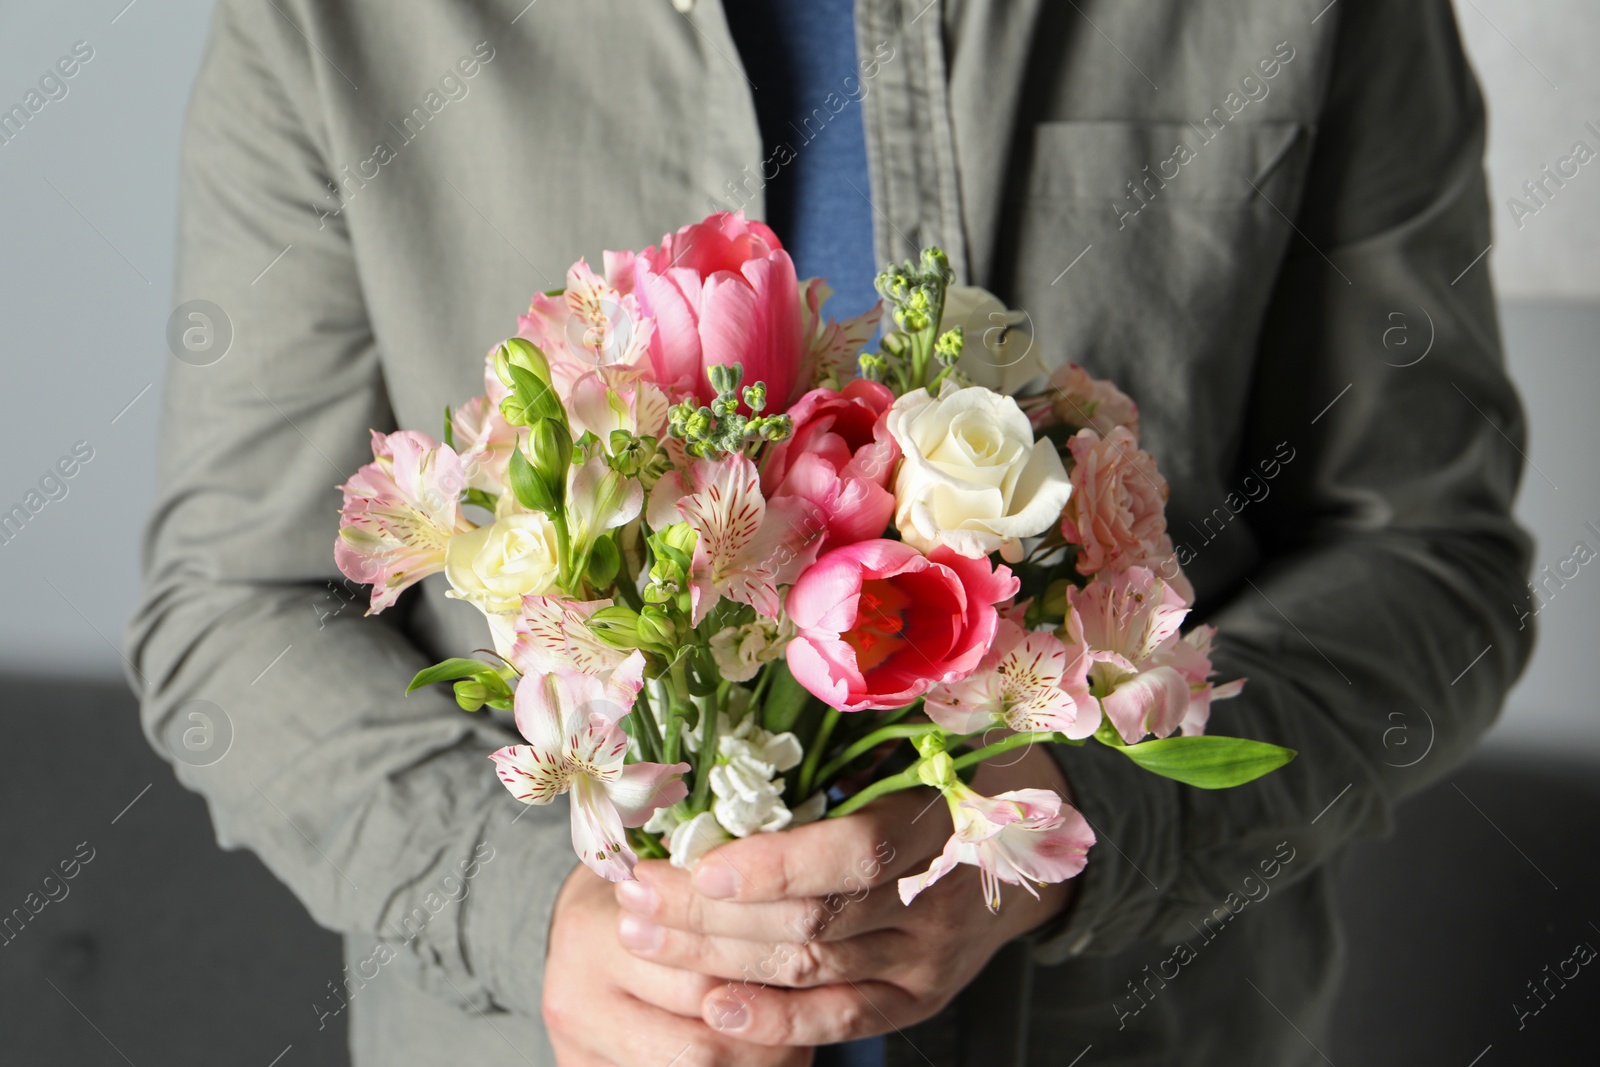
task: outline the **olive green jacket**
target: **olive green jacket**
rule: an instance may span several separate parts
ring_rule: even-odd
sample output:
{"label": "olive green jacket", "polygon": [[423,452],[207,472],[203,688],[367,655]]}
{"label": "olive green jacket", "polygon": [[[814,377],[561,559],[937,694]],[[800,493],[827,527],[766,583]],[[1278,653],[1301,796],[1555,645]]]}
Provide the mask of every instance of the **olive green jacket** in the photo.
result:
{"label": "olive green jacket", "polygon": [[[858,0],[859,69],[794,132],[793,154],[847,106],[863,109],[880,259],[939,243],[961,276],[1028,312],[1043,352],[1115,380],[1141,404],[1145,442],[1171,481],[1171,532],[1209,620],[1221,626],[1221,675],[1250,678],[1242,696],[1216,708],[1213,729],[1295,747],[1299,760],[1254,785],[1212,794],[1148,775],[1099,745],[1058,754],[1100,841],[1059,926],[1009,948],[943,1014],[890,1040],[892,1064],[1321,1064],[1341,955],[1329,888],[1342,849],[1388,828],[1396,802],[1458,765],[1488,725],[1530,650],[1519,616],[1530,544],[1508,516],[1520,470],[1521,412],[1502,366],[1488,266],[1482,106],[1446,1],[1174,0]],[[305,991],[320,1021],[348,1010],[357,1065],[551,1064],[539,1011],[549,910],[573,862],[564,805],[525,810],[505,794],[484,756],[511,736],[504,721],[461,713],[442,692],[400,693],[415,668],[484,643],[481,619],[432,579],[382,619],[362,618],[361,590],[338,579],[333,557],[340,483],[369,457],[368,428],[439,431],[442,408],[481,392],[482,358],[536,291],[558,287],[574,258],[645,245],[718,207],[762,215],[762,185],[788,157],[764,154],[751,99],[768,73],[742,67],[716,0],[221,0],[187,121],[176,303],[191,302],[166,383],[160,497],[148,535],[145,596],[128,638],[151,738],[166,745],[195,699],[221,708],[232,742],[221,760],[173,759],[182,782],[207,797],[222,845],[253,849],[348,946],[341,992]]]}

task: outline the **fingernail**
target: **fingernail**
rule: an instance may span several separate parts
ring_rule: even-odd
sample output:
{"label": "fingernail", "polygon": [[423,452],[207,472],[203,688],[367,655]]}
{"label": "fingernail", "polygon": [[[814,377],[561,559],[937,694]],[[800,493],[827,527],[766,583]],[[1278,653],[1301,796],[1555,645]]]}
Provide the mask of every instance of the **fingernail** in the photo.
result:
{"label": "fingernail", "polygon": [[699,867],[693,874],[693,884],[696,890],[705,896],[717,899],[725,899],[733,897],[737,891],[736,874],[731,867],[721,863]]}
{"label": "fingernail", "polygon": [[617,936],[620,943],[626,948],[633,951],[650,952],[656,950],[661,944],[664,932],[662,927],[631,914],[625,913],[620,917]]}
{"label": "fingernail", "polygon": [[618,900],[621,906],[632,912],[644,916],[654,916],[659,902],[656,892],[650,886],[638,881],[625,881],[617,884],[616,891]]}
{"label": "fingernail", "polygon": [[749,1020],[745,1004],[736,998],[722,997],[712,1002],[707,1012],[708,1021],[720,1031],[729,1032],[736,1032],[745,1028]]}

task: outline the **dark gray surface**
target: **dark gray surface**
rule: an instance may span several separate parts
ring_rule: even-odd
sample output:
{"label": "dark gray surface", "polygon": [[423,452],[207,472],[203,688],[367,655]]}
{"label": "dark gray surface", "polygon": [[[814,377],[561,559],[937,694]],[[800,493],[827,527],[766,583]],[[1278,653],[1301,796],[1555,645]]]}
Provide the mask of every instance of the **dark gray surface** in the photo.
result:
{"label": "dark gray surface", "polygon": [[[291,895],[248,854],[217,849],[202,801],[181,788],[137,732],[132,696],[117,687],[11,679],[0,683],[5,742],[0,762],[0,917],[22,907],[51,871],[87,840],[95,856],[9,943],[0,944],[0,1064],[135,1065],[169,1067],[224,1063],[279,1067],[345,1064],[344,1027],[336,1016],[320,1031],[314,1010],[341,971],[337,937],[314,926]],[[1391,1067],[1437,1064],[1486,1066],[1586,1063],[1589,1023],[1600,1004],[1600,966],[1585,967],[1519,1030],[1513,1004],[1534,1005],[1525,983],[1542,979],[1583,940],[1600,949],[1600,859],[1600,776],[1592,766],[1483,757],[1405,807],[1395,837],[1355,848],[1342,879],[1342,907],[1348,926],[1348,972],[1333,1044],[1322,1050],[1334,1064]]]}
{"label": "dark gray surface", "polygon": [[342,1016],[319,1031],[312,1005],[328,996],[326,983],[342,976],[338,937],[315,926],[295,899],[251,854],[217,849],[203,800],[181,787],[139,734],[133,696],[119,686],[0,680],[0,918],[45,896],[43,880],[85,842],[95,851],[66,885],[66,897],[48,904],[0,948],[0,1064],[33,1067],[180,1067],[222,1064],[265,1067],[292,1045],[275,1067],[315,1067],[348,1063]]}

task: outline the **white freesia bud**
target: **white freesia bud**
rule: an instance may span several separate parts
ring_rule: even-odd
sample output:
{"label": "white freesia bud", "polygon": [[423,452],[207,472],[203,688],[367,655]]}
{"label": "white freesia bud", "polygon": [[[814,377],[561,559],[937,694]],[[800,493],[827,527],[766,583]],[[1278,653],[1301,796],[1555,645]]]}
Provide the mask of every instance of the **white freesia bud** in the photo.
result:
{"label": "white freesia bud", "polygon": [[649,832],[668,835],[667,845],[672,865],[681,868],[689,868],[709,850],[731,839],[727,832],[719,825],[711,812],[703,812],[685,821],[670,808],[659,808],[642,828]]}
{"label": "white freesia bud", "polygon": [[887,416],[887,427],[904,454],[895,479],[895,524],[906,543],[926,553],[942,545],[975,559],[998,550],[1009,562],[1021,559],[1021,539],[1042,534],[1058,521],[1072,488],[1055,446],[1048,440],[1035,441],[1030,421],[1013,399],[979,386],[956,388],[947,384],[937,399],[921,388],[898,398]]}
{"label": "white freesia bud", "polygon": [[997,297],[982,288],[967,286],[952,286],[947,288],[940,332],[959,326],[963,329],[963,346],[957,369],[971,382],[1007,395],[1016,395],[1026,384],[1048,372],[1034,338],[1031,321],[1025,312],[1008,309]]}
{"label": "white freesia bud", "polygon": [[752,622],[736,627],[728,627],[714,634],[710,640],[710,650],[722,677],[731,682],[743,682],[751,680],[763,665],[782,656],[786,645],[795,633],[792,621],[786,616],[778,621],[759,617]]}

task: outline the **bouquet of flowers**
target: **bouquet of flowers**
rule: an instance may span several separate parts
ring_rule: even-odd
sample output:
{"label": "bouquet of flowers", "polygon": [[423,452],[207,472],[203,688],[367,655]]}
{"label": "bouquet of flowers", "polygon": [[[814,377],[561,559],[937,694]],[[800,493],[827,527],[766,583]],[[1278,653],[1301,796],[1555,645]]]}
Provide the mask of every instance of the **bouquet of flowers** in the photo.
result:
{"label": "bouquet of flowers", "polygon": [[[1010,384],[1045,377],[1025,326],[986,292],[955,286],[944,254],[933,248],[877,277],[882,303],[867,315],[839,323],[823,317],[826,283],[800,279],[772,230],[739,214],[716,214],[640,252],[605,253],[603,276],[577,261],[562,290],[535,295],[514,336],[488,353],[484,394],[446,412],[442,442],[413,430],[373,434],[373,460],[346,483],[336,561],[347,577],[372,585],[370,614],[425,577],[443,571],[450,592],[483,612],[493,647],[478,658],[452,658],[418,673],[407,690],[449,682],[462,709],[510,712],[524,741],[490,754],[499,778],[520,802],[543,805],[569,793],[573,845],[580,860],[608,880],[628,880],[640,855],[686,866],[725,840],[848,814],[887,792],[928,785],[949,802],[955,833],[929,870],[899,883],[905,902],[961,862],[980,866],[987,906],[998,907],[1000,884],[1054,883],[1079,874],[1095,837],[1086,820],[1052,791],[1028,788],[984,797],[970,785],[979,763],[1036,743],[1108,745],[1150,771],[1207,789],[1239,785],[1288,762],[1289,749],[1204,733],[1212,701],[1236,695],[1243,682],[1213,683],[1210,626],[1181,630],[1193,593],[1178,566],[1163,516],[1168,486],[1139,442],[1137,406],[1113,385],[1069,364],[1048,377],[1048,390],[1018,401]],[[886,309],[891,317],[876,351],[864,352]]]}

